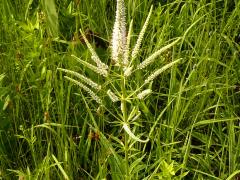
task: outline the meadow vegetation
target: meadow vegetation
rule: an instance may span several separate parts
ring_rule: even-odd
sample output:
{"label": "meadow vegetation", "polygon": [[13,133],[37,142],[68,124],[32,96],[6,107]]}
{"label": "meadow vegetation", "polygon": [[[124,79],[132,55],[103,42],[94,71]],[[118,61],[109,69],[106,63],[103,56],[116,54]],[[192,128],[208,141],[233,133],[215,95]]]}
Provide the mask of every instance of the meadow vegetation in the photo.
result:
{"label": "meadow vegetation", "polygon": [[0,175],[0,179],[57,179],[71,180],[78,179],[99,179],[128,180],[141,179],[147,180],[160,179],[164,180],[179,179],[217,179],[232,180],[240,178],[240,34],[240,1],[212,0],[125,0],[78,0],[0,0]]}

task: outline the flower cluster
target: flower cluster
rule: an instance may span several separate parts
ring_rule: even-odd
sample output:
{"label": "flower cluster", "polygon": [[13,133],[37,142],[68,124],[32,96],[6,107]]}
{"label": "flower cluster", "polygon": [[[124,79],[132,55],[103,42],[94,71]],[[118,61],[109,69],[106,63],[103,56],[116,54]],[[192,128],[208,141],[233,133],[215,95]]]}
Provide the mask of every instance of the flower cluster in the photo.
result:
{"label": "flower cluster", "polygon": [[126,29],[125,14],[125,10],[124,1],[122,0],[117,0],[117,4],[116,15],[115,21],[113,29],[112,40],[111,44],[112,58],[113,63],[117,66],[119,66],[124,63],[123,62],[123,61],[124,55],[126,51],[126,45],[127,41],[126,36]]}
{"label": "flower cluster", "polygon": [[[152,81],[163,72],[177,63],[182,59],[179,59],[168,64],[159,69],[156,70],[146,78],[143,84],[138,89],[134,91],[131,88],[131,93],[127,90],[129,77],[133,75],[135,71],[139,71],[145,68],[151,64],[165,51],[177,44],[181,38],[177,38],[176,40],[153,53],[148,57],[140,63],[136,65],[135,59],[138,58],[139,51],[147,28],[150,21],[151,15],[153,11],[153,5],[151,8],[144,24],[139,34],[136,42],[131,52],[130,48],[132,28],[133,26],[133,21],[130,22],[128,34],[126,28],[125,11],[125,7],[124,0],[116,0],[117,2],[115,19],[110,47],[111,51],[111,60],[113,65],[119,67],[120,71],[116,71],[118,77],[122,77],[119,78],[120,86],[115,86],[114,82],[106,85],[107,86],[112,84],[113,88],[108,88],[106,93],[113,103],[114,102],[120,101],[121,117],[123,124],[123,128],[128,135],[133,139],[140,142],[147,142],[149,139],[142,140],[135,136],[130,129],[130,122],[133,122],[140,118],[141,112],[138,108],[127,105],[134,99],[137,99],[142,101],[153,92],[149,88],[144,90],[145,85]],[[73,76],[83,82],[80,82],[67,76],[65,78],[77,85],[87,92],[101,107],[104,106],[101,98],[97,94],[97,92],[104,89],[97,83],[93,81],[89,78],[76,72],[67,69],[57,68],[61,71]],[[101,60],[94,49],[91,45],[86,37],[82,31],[80,31],[83,38],[91,54],[91,59],[95,64],[89,63],[73,55],[72,56],[80,63],[94,72],[98,74],[111,80],[111,73],[109,66],[103,62]],[[127,108],[131,107],[131,114]]]}

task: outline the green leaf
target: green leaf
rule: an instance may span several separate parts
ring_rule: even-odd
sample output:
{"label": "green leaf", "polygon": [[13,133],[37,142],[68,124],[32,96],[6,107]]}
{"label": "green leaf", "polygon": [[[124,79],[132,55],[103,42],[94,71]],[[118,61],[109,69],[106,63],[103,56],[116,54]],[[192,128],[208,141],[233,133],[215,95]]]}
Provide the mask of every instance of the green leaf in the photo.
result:
{"label": "green leaf", "polygon": [[59,162],[56,157],[52,154],[52,157],[55,162],[60,170],[64,178],[64,179],[69,180],[69,178],[67,174],[63,168],[61,164],[63,164]]}
{"label": "green leaf", "polygon": [[51,36],[55,38],[58,37],[59,28],[58,17],[57,11],[56,8],[55,1],[53,0],[42,0],[42,2],[44,9],[45,14],[46,12],[47,21],[49,29]]}
{"label": "green leaf", "polygon": [[147,167],[146,166],[145,163],[144,165],[142,161],[145,156],[144,154],[142,157],[137,159],[131,164],[129,170],[130,168],[130,173],[133,174],[137,173],[143,169]]}

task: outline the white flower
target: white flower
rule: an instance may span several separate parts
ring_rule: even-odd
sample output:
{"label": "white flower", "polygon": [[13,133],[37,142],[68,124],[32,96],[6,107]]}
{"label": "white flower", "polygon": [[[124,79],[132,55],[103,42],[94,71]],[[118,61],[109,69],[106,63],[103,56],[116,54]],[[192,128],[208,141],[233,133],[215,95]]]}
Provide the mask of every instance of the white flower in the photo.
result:
{"label": "white flower", "polygon": [[131,122],[135,121],[140,117],[141,113],[139,110],[138,113],[131,121],[133,121]]}
{"label": "white flower", "polygon": [[152,12],[153,8],[153,6],[151,6],[151,8],[147,18],[144,24],[144,26],[143,26],[139,35],[136,43],[134,48],[132,52],[132,61],[136,58],[140,48],[142,41],[143,38],[149,22]]}
{"label": "white flower", "polygon": [[152,93],[152,90],[151,89],[147,89],[141,92],[137,95],[138,99],[141,99],[139,100],[144,99],[144,97],[145,97],[151,93]]}
{"label": "white flower", "polygon": [[97,54],[93,48],[84,34],[80,29],[80,31],[82,36],[88,48],[91,53],[92,54],[91,59],[97,64],[98,68],[106,70],[108,69],[108,65],[107,65],[101,61]]}
{"label": "white flower", "polygon": [[119,101],[118,97],[109,89],[107,92],[107,94],[112,101],[112,102],[116,102]]}
{"label": "white flower", "polygon": [[127,77],[131,75],[133,67],[128,67],[124,69],[124,76]]}
{"label": "white flower", "polygon": [[130,138],[136,141],[140,142],[145,143],[149,141],[149,138],[148,138],[145,140],[143,140],[136,136],[134,134],[129,127],[130,126],[126,123],[123,123],[123,128],[127,134],[128,134]]}
{"label": "white flower", "polygon": [[83,84],[69,77],[65,76],[64,77],[73,83],[77,85],[87,92],[88,94],[89,92],[89,94],[97,103],[102,104],[102,100],[91,90],[86,86]]}
{"label": "white flower", "polygon": [[99,90],[101,89],[101,86],[94,82],[90,79],[74,71],[69,70],[60,68],[57,68],[57,69],[67,73],[75,76],[80,79],[93,88]]}
{"label": "white flower", "polygon": [[167,45],[163,47],[151,55],[145,60],[140,64],[138,65],[137,69],[142,69],[144,68],[153,62],[154,62],[155,59],[162,53],[176,44],[181,38],[178,38],[178,39]]}
{"label": "white flower", "polygon": [[124,0],[117,0],[117,7],[115,21],[113,30],[111,46],[112,54],[112,59],[115,65],[121,65],[121,64],[123,60],[126,49],[126,26],[125,15],[125,11]]}
{"label": "white flower", "polygon": [[131,36],[133,24],[133,20],[131,20],[128,32],[127,39],[126,49],[124,54],[123,63],[124,67],[127,67],[129,64],[129,58],[130,50]]}
{"label": "white flower", "polygon": [[160,74],[172,66],[180,61],[182,59],[177,59],[179,60],[176,60],[168,64],[157,70],[153,73],[145,80],[144,84],[146,84],[152,81]]}
{"label": "white flower", "polygon": [[105,69],[97,67],[85,61],[84,61],[77,57],[73,55],[70,55],[73,57],[79,62],[84,65],[88,68],[95,72],[96,73],[97,73],[105,77],[107,77],[108,73],[109,72]]}

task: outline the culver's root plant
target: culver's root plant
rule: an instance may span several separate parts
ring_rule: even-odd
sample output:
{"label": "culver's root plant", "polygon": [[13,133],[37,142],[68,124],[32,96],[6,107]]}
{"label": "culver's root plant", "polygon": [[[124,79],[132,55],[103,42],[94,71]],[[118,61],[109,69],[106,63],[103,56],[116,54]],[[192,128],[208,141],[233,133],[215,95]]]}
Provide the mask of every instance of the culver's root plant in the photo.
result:
{"label": "culver's root plant", "polygon": [[[93,71],[96,75],[100,75],[105,83],[102,87],[99,82],[95,82],[86,76],[74,71],[60,68],[57,69],[67,74],[65,78],[81,88],[82,90],[86,91],[91,98],[99,104],[99,107],[102,107],[111,112],[111,108],[105,108],[109,99],[114,110],[112,113],[116,119],[111,120],[119,126],[124,135],[124,140],[117,140],[122,147],[124,153],[123,166],[122,171],[124,178],[129,179],[133,174],[134,168],[130,165],[134,163],[132,159],[134,157],[132,149],[134,143],[145,143],[149,141],[150,134],[137,134],[137,128],[142,125],[137,121],[141,118],[142,112],[139,103],[146,100],[152,92],[151,85],[155,78],[163,72],[179,62],[182,59],[175,60],[160,68],[152,72],[145,73],[144,80],[141,84],[137,83],[133,83],[135,79],[135,74],[138,72],[143,72],[145,68],[153,64],[161,54],[179,42],[181,38],[177,38],[171,43],[154,52],[146,57],[143,61],[139,63],[139,54],[141,49],[141,45],[153,11],[153,5],[151,8],[134,46],[131,47],[132,42],[131,41],[133,26],[133,20],[130,23],[128,32],[126,27],[125,8],[124,0],[117,0],[116,14],[110,46],[111,52],[111,63],[107,64],[102,61],[101,60],[81,29],[80,32],[91,54],[92,63],[89,63],[81,59],[74,55],[71,56],[85,67]],[[119,158],[117,154],[114,158]],[[114,153],[113,149],[111,153]]]}

